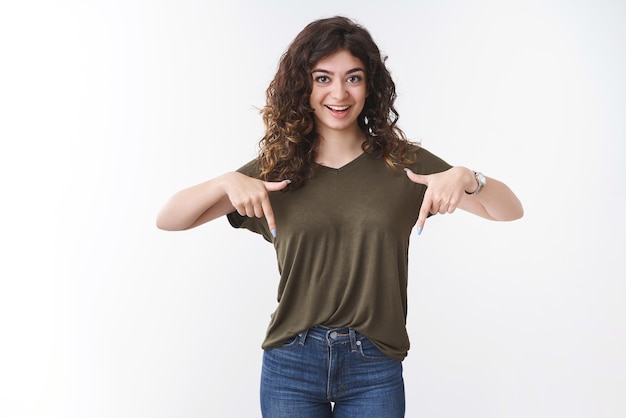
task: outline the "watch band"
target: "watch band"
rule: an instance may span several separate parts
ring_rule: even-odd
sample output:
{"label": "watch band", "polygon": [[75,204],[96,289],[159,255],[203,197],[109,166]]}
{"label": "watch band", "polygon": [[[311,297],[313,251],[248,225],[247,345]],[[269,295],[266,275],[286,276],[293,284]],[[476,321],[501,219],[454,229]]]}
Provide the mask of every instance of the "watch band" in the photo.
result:
{"label": "watch band", "polygon": [[464,191],[469,195],[477,195],[487,183],[486,177],[481,173],[479,172],[473,171],[477,184],[477,188],[472,192],[470,192]]}

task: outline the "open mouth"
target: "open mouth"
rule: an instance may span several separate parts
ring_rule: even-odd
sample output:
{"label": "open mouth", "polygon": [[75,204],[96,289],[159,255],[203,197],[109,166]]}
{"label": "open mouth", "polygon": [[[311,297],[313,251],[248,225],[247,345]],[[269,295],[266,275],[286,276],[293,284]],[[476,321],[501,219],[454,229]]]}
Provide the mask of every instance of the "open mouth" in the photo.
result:
{"label": "open mouth", "polygon": [[342,113],[343,112],[347,111],[350,107],[349,105],[343,106],[337,106],[329,105],[325,105],[325,107],[334,112]]}

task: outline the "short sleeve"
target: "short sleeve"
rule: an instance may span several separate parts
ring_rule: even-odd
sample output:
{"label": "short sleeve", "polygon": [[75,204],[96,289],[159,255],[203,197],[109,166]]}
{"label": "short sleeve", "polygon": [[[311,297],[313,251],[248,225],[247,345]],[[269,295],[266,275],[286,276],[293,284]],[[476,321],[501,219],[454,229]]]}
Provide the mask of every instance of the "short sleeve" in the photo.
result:
{"label": "short sleeve", "polygon": [[[236,211],[227,214],[227,218],[231,226],[235,228],[243,228],[262,235],[267,242],[272,242],[271,234],[265,218],[248,217],[241,215]],[[254,159],[235,171],[254,178],[259,178],[260,174],[260,170],[258,160]]]}
{"label": "short sleeve", "polygon": [[[415,154],[416,158],[414,163],[409,166],[414,173],[425,175],[443,172],[453,167],[442,159],[423,148],[420,147],[416,149]],[[428,218],[435,214],[429,213]],[[423,198],[423,191],[422,196]]]}
{"label": "short sleeve", "polygon": [[452,168],[452,165],[451,165],[442,159],[423,148],[419,147],[415,152],[416,158],[414,163],[409,166],[414,173],[425,175],[442,172]]}

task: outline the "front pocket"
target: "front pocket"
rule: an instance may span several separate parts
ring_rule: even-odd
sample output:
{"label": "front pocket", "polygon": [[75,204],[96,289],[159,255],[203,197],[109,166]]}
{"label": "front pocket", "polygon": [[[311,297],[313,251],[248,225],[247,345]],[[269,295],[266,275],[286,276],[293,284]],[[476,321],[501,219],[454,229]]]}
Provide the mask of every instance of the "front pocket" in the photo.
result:
{"label": "front pocket", "polygon": [[364,338],[357,341],[357,345],[359,354],[364,360],[369,361],[379,361],[391,359],[383,353],[367,338]]}
{"label": "front pocket", "polygon": [[300,334],[294,335],[296,336],[291,337],[285,341],[282,346],[278,347],[280,349],[287,349],[285,350],[291,349],[297,347],[300,340]]}

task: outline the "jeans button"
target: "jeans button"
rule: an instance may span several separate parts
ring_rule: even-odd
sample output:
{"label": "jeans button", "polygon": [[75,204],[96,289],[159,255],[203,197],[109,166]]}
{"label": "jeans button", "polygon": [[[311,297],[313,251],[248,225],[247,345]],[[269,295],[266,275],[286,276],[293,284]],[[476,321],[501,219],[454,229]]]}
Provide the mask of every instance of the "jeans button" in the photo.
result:
{"label": "jeans button", "polygon": [[332,331],[329,336],[331,337],[329,338],[336,339],[338,335],[339,334],[335,331]]}

